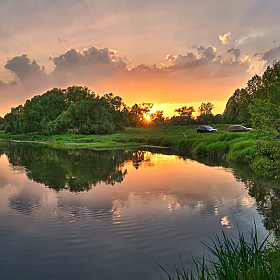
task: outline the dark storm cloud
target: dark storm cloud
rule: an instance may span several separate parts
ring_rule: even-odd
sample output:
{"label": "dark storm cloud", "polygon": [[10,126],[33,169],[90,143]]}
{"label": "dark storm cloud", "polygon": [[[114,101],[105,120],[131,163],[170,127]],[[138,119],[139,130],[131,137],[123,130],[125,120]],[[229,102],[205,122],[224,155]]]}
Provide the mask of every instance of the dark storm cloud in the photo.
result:
{"label": "dark storm cloud", "polygon": [[6,65],[5,64],[5,68],[11,71],[17,75],[20,79],[20,80],[24,80],[25,78],[30,77],[40,76],[44,75],[44,68],[41,69],[39,65],[37,64],[35,60],[31,63],[30,59],[28,58],[26,54],[21,55],[23,56],[17,56],[8,61]]}
{"label": "dark storm cloud", "polygon": [[265,62],[265,66],[263,67],[267,67],[268,65],[272,65],[272,64],[275,60],[279,60],[280,58],[280,45],[278,45],[278,46],[267,51],[262,54],[255,54],[259,56],[260,56],[260,60],[264,61]]}
{"label": "dark storm cloud", "polygon": [[57,57],[50,57],[51,60],[53,60],[55,66],[54,75],[58,72],[73,73],[80,71],[84,69],[89,70],[89,69],[99,75],[101,69],[106,70],[108,73],[126,69],[126,64],[118,55],[117,51],[113,50],[107,48],[99,49],[95,47],[91,47],[80,52],[76,49],[72,48],[68,50],[63,54]]}
{"label": "dark storm cloud", "polygon": [[166,60],[170,62],[173,65],[168,68],[173,69],[188,69],[197,67],[211,63],[215,58],[216,56],[216,49],[212,47],[211,46],[206,48],[202,46],[201,46],[197,48],[198,54],[199,52],[200,57],[199,57],[192,52],[187,53],[187,55],[180,55],[182,54],[176,55],[167,55]]}
{"label": "dark storm cloud", "polygon": [[234,48],[228,49],[228,51],[227,52],[234,55],[237,62],[238,58],[242,55],[241,54],[240,50],[233,47]]}

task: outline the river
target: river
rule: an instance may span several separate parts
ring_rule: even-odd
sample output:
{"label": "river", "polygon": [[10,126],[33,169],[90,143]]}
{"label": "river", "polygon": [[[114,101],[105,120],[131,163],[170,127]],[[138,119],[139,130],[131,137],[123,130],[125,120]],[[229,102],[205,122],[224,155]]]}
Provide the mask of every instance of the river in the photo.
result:
{"label": "river", "polygon": [[188,268],[192,268],[192,256],[201,256],[205,250],[201,242],[211,242],[209,237],[220,236],[222,230],[229,234],[238,235],[238,226],[247,237],[255,222],[260,241],[265,238],[269,232],[264,225],[267,218],[261,210],[259,201],[249,193],[250,182],[236,176],[232,169],[219,166],[209,166],[181,156],[147,151],[121,151],[61,150],[47,147],[43,145],[15,144],[1,142],[0,150],[0,279],[11,280],[17,279],[40,280],[74,280],[111,280],[115,279],[128,280],[157,280],[164,274],[159,264],[171,273],[175,265],[180,265],[180,258]]}

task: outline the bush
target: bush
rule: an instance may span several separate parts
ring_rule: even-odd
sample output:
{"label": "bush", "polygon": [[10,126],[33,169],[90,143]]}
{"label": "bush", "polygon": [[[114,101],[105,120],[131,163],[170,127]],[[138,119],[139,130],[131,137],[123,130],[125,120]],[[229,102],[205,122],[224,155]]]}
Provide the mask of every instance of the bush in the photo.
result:
{"label": "bush", "polygon": [[207,148],[207,153],[209,156],[217,158],[218,157],[224,157],[228,152],[229,151],[229,147],[228,143],[224,142],[217,142],[215,143],[211,143]]}
{"label": "bush", "polygon": [[268,158],[263,156],[256,157],[250,165],[256,174],[261,174],[262,177],[271,178],[279,178],[280,173],[279,171],[280,161],[273,161]]}
{"label": "bush", "polygon": [[239,151],[246,148],[250,147],[254,147],[256,143],[256,141],[252,139],[249,139],[249,140],[233,142],[232,146],[231,144],[231,148],[230,150],[231,152],[238,151]]}
{"label": "bush", "polygon": [[243,149],[235,149],[228,154],[227,159],[229,161],[239,164],[246,164],[250,165],[250,164],[256,156],[257,152],[256,147],[254,146],[250,146]]}

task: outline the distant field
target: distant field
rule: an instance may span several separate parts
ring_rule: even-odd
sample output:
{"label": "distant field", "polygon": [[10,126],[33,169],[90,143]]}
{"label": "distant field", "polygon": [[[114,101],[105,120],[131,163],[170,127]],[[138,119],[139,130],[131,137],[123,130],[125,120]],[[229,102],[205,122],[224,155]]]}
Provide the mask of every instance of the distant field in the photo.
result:
{"label": "distant field", "polygon": [[218,132],[213,135],[198,135],[196,132],[197,125],[183,126],[170,126],[156,127],[128,128],[110,135],[86,135],[68,134],[45,136],[47,135],[29,134],[20,134],[16,135],[6,134],[2,131],[0,134],[0,139],[9,139],[25,141],[31,141],[46,142],[50,144],[69,144],[69,146],[76,144],[75,146],[81,147],[85,146],[93,148],[99,148],[127,146],[138,146],[143,144],[158,145],[171,147],[176,149],[177,144],[183,140],[183,133],[187,134],[187,140],[190,136],[193,139],[197,137],[199,139],[207,137],[215,138],[226,132],[229,125],[221,124],[223,125],[213,125],[213,127],[218,129]]}

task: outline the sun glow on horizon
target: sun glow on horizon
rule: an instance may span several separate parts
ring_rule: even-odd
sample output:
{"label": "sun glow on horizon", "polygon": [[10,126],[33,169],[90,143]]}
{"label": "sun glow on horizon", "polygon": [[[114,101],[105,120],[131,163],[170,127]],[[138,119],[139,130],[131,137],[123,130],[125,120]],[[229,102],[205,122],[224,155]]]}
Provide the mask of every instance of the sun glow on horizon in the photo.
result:
{"label": "sun glow on horizon", "polygon": [[[199,102],[174,103],[162,103],[156,104],[156,102],[151,110],[151,113],[153,113],[159,110],[162,110],[165,117],[171,117],[178,114],[173,111],[184,106],[193,106],[196,111],[193,115],[196,116],[198,115],[198,108],[201,104],[203,102],[209,102],[206,100],[203,101]],[[228,100],[222,101],[218,100],[220,101],[208,101],[214,104],[213,114],[222,114],[224,111],[227,101]]]}
{"label": "sun glow on horizon", "polygon": [[147,114],[143,114],[143,115],[146,120],[147,121],[151,121],[151,116]]}

